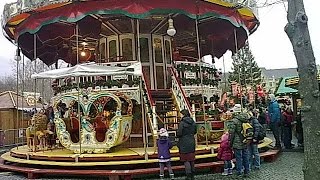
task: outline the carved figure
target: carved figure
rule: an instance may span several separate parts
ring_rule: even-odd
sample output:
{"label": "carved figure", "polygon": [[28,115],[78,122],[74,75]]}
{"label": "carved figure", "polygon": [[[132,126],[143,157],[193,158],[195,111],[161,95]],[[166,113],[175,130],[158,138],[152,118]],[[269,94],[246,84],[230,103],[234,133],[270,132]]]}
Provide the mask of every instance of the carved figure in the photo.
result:
{"label": "carved figure", "polygon": [[32,149],[32,151],[36,151],[37,149],[37,143],[39,142],[40,147],[44,149],[46,148],[46,137],[53,134],[53,132],[47,129],[47,124],[48,120],[46,115],[42,113],[35,113],[31,119],[31,123],[30,126],[26,129],[27,145],[29,149]]}

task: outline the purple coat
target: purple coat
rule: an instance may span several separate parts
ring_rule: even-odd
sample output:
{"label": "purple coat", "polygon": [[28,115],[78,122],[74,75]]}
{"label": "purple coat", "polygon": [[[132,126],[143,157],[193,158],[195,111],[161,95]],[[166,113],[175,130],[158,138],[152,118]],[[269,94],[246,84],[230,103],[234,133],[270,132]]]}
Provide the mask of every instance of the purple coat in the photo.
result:
{"label": "purple coat", "polygon": [[172,148],[172,144],[169,138],[167,137],[161,137],[157,140],[158,152],[158,156],[159,160],[169,159],[171,158],[170,149]]}
{"label": "purple coat", "polygon": [[218,158],[225,161],[232,160],[233,156],[233,152],[231,148],[229,139],[229,135],[230,134],[227,133],[223,134],[223,135],[221,139],[220,147],[218,153]]}

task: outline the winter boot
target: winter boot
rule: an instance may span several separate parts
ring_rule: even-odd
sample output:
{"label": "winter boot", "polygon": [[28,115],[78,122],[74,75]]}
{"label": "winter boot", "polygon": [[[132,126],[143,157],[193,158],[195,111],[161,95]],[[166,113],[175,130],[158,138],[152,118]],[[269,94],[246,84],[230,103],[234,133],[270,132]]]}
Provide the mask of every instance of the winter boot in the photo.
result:
{"label": "winter boot", "polygon": [[195,176],[193,172],[191,175],[191,180],[195,180]]}
{"label": "winter boot", "polygon": [[186,174],[186,176],[185,180],[192,180],[192,175],[190,174]]}
{"label": "winter boot", "polygon": [[160,180],[164,180],[164,174],[160,174]]}
{"label": "winter boot", "polygon": [[232,169],[233,168],[229,168],[228,171],[228,175],[232,175],[233,174]]}
{"label": "winter boot", "polygon": [[223,177],[224,176],[228,175],[228,169],[224,169],[224,171],[222,173]]}

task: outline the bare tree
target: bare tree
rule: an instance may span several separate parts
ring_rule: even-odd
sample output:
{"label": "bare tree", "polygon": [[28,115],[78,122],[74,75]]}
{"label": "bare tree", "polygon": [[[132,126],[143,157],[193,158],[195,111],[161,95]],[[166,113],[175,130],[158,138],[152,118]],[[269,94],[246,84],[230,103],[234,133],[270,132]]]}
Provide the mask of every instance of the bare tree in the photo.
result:
{"label": "bare tree", "polygon": [[15,79],[13,75],[5,75],[7,76],[0,77],[0,92],[7,91],[15,91],[16,89]]}
{"label": "bare tree", "polygon": [[[49,79],[41,80],[37,80],[36,87],[35,89],[35,80],[31,79],[31,75],[37,73],[50,70],[51,68],[46,65],[41,61],[37,60],[35,65],[35,62],[28,59],[25,59],[24,64],[23,61],[19,61],[18,70],[18,74],[19,92],[22,93],[22,91],[27,92],[35,92],[40,93],[40,94],[45,100],[49,101],[52,96],[53,96],[53,92],[51,88],[51,80]],[[15,61],[12,61],[12,69],[14,76],[14,81],[15,83],[17,79],[16,75],[17,71],[17,65]],[[16,92],[16,88],[14,88],[15,90]]]}
{"label": "bare tree", "polygon": [[317,80],[317,72],[315,60],[310,38],[308,26],[308,18],[305,11],[303,0],[288,0],[288,13],[287,15],[288,23],[285,28],[285,30],[292,44],[297,62],[298,66],[299,82],[299,92],[302,98],[302,117],[304,132],[305,158],[303,172],[304,170],[304,179],[309,180],[316,180],[320,179],[320,150],[320,112],[319,99],[320,95],[319,88],[319,84]]}

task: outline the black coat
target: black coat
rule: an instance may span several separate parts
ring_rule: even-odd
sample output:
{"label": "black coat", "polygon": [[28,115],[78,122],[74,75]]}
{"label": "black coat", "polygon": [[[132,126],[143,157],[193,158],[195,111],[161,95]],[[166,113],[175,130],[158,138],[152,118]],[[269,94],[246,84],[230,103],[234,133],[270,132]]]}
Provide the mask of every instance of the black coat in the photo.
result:
{"label": "black coat", "polygon": [[187,153],[191,153],[195,152],[195,140],[194,135],[196,134],[197,130],[196,125],[194,121],[191,117],[183,117],[181,120],[180,124],[179,122],[179,127],[177,132],[177,136],[179,139],[178,143],[179,153],[185,154]]}
{"label": "black coat", "polygon": [[259,121],[255,118],[253,117],[250,118],[250,123],[252,126],[254,131],[253,138],[253,139],[258,140],[258,137],[260,129]]}

